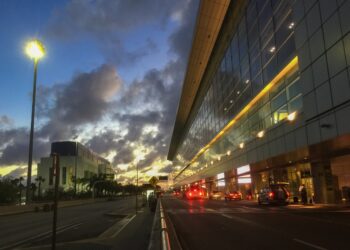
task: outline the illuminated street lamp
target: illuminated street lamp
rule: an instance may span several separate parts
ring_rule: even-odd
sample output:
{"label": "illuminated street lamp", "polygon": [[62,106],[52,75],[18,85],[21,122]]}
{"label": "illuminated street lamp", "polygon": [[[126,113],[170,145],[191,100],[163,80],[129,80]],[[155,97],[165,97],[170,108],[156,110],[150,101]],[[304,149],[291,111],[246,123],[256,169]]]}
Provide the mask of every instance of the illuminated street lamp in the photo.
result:
{"label": "illuminated street lamp", "polygon": [[37,75],[37,68],[39,59],[41,59],[45,54],[45,49],[43,45],[40,41],[35,39],[36,40],[32,40],[27,43],[25,48],[25,52],[28,56],[28,57],[34,61],[34,78],[33,82],[32,103],[31,123],[30,134],[29,148],[28,167],[27,179],[26,196],[26,203],[28,204],[30,200],[30,196],[31,192],[30,188],[31,184],[32,165],[33,145],[34,124],[35,110],[36,87]]}

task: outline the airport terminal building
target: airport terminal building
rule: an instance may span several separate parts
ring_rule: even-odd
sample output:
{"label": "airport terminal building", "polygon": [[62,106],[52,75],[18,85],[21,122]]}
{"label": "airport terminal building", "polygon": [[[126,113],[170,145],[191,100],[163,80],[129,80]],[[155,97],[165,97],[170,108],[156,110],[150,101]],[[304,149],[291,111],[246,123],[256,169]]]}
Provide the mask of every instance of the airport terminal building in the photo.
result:
{"label": "airport terminal building", "polygon": [[259,190],[270,184],[279,183],[286,183],[292,197],[299,197],[299,186],[303,184],[307,187],[308,200],[318,203],[328,203],[349,202],[350,194],[350,1],[344,0],[216,0],[202,0],[199,7],[192,45],[168,155],[168,159],[181,168],[174,171],[174,186],[183,187],[200,182],[209,192],[216,190],[227,191],[240,190],[244,196],[250,191],[255,197]]}

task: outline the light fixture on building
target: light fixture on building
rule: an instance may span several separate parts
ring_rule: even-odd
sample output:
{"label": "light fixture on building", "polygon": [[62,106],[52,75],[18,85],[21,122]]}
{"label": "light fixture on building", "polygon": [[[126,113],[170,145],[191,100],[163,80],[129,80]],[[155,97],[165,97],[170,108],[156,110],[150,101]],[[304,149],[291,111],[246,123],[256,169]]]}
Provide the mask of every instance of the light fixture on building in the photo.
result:
{"label": "light fixture on building", "polygon": [[274,47],[273,45],[269,50],[270,53],[274,53],[276,49],[275,45]]}
{"label": "light fixture on building", "polygon": [[237,91],[237,95],[241,94],[240,93],[240,91]]}
{"label": "light fixture on building", "polygon": [[247,84],[251,81],[248,79],[244,82]]}
{"label": "light fixture on building", "polygon": [[231,105],[233,102],[233,100],[230,100]]}
{"label": "light fixture on building", "polygon": [[228,157],[230,154],[231,156],[231,151],[229,149],[227,152]]}
{"label": "light fixture on building", "polygon": [[244,148],[244,142],[242,142],[239,144],[239,148],[242,149]]}
{"label": "light fixture on building", "polygon": [[211,161],[211,165],[213,165],[213,163],[215,162]]}
{"label": "light fixture on building", "polygon": [[225,106],[224,111],[227,111],[227,108]]}
{"label": "light fixture on building", "polygon": [[257,135],[258,138],[262,138],[263,137],[265,133],[264,130],[262,130],[258,132]]}
{"label": "light fixture on building", "polygon": [[289,29],[293,29],[295,25],[295,23],[293,22],[291,22],[288,27]]}
{"label": "light fixture on building", "polygon": [[221,160],[221,156],[219,156],[218,159],[219,162]]}
{"label": "light fixture on building", "polygon": [[289,120],[290,121],[294,121],[296,117],[297,113],[295,112],[293,112],[291,113],[287,116],[288,121]]}

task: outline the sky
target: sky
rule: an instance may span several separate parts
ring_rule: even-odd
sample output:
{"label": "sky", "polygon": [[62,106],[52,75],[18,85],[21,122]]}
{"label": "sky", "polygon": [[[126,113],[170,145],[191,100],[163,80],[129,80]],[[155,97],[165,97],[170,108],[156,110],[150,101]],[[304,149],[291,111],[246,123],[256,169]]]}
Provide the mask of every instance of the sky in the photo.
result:
{"label": "sky", "polygon": [[139,168],[141,180],[146,181],[152,176],[169,174],[175,166],[166,159],[188,59],[199,0],[73,0],[1,0],[0,5],[0,52],[1,56],[0,71],[0,175],[13,177],[26,176],[28,156],[29,132],[33,75],[33,63],[24,53],[25,42],[36,37],[43,42],[47,54],[38,64],[37,94],[34,143],[34,177],[36,174],[36,164],[41,158],[49,155],[51,142],[75,139],[110,161],[117,174],[117,180],[123,183],[132,183],[136,175],[136,163]]}

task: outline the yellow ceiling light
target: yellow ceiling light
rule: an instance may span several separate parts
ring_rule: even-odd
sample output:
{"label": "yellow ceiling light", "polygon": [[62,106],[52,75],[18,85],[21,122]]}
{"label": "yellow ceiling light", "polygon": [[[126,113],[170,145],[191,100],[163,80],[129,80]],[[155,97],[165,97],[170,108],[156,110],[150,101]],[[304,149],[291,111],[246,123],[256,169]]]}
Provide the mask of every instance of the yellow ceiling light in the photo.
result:
{"label": "yellow ceiling light", "polygon": [[263,137],[265,133],[264,130],[262,130],[258,132],[257,135],[258,138],[262,138]]}
{"label": "yellow ceiling light", "polygon": [[294,121],[296,119],[297,113],[296,111],[291,113],[287,116],[288,121],[289,120],[290,121]]}
{"label": "yellow ceiling light", "polygon": [[28,42],[25,47],[25,52],[28,56],[28,57],[32,59],[37,60],[41,59],[45,54],[45,49],[43,45],[39,40],[35,39]]}

